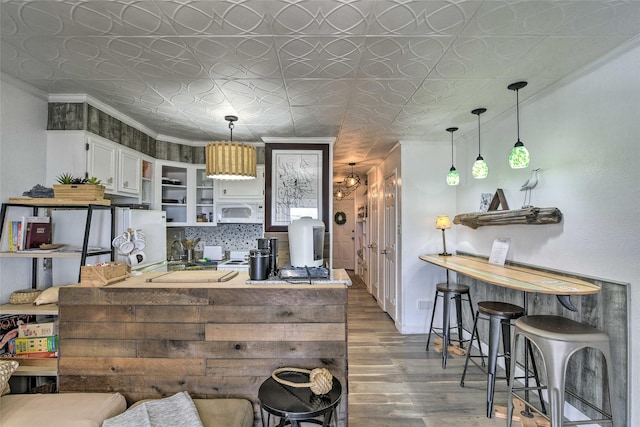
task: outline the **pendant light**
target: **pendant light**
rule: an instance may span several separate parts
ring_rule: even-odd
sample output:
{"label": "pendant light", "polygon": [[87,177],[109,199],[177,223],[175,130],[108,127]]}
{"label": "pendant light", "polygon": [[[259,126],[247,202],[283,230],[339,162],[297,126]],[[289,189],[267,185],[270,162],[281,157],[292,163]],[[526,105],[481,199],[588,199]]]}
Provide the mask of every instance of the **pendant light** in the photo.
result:
{"label": "pendant light", "polygon": [[512,169],[518,169],[528,167],[530,160],[530,156],[528,151],[520,140],[519,133],[519,102],[518,93],[519,89],[524,88],[527,84],[527,82],[521,81],[509,85],[507,89],[516,91],[517,133],[517,140],[509,156],[509,163]]}
{"label": "pendant light", "polygon": [[453,133],[459,129],[456,127],[450,127],[445,130],[451,133],[451,151],[452,165],[447,175],[446,180],[447,184],[454,186],[459,184],[460,178],[459,174],[453,164]]}
{"label": "pendant light", "polygon": [[351,165],[351,173],[346,176],[345,177],[344,181],[345,187],[347,190],[352,191],[356,190],[360,185],[360,179],[359,175],[355,174],[353,170],[353,165],[354,167],[356,163],[349,163],[350,167]]}
{"label": "pendant light", "polygon": [[488,166],[481,154],[480,131],[480,115],[487,111],[486,108],[479,108],[471,111],[471,113],[478,116],[478,156],[472,167],[472,174],[473,178],[478,179],[483,179],[487,177],[488,173]]}
{"label": "pendant light", "polygon": [[342,183],[343,182],[339,182],[337,183],[338,187],[333,193],[335,198],[339,201],[343,199],[350,194],[350,191],[343,190],[341,187]]}
{"label": "pendant light", "polygon": [[234,122],[238,120],[237,116],[229,115],[224,118],[229,122],[230,136],[230,141],[220,141],[207,144],[205,151],[206,161],[206,173],[209,178],[225,180],[247,180],[256,178],[256,147],[249,144],[237,143],[233,144],[233,132]]}

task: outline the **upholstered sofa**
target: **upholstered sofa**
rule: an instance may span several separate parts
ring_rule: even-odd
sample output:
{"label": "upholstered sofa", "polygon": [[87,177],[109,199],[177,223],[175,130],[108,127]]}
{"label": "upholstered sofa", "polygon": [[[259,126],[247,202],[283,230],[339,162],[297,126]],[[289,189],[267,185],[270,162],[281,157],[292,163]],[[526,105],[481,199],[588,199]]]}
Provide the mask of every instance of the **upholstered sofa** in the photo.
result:
{"label": "upholstered sofa", "polygon": [[[100,427],[103,421],[125,412],[127,406],[125,398],[118,393],[61,393],[57,394],[10,394],[0,397],[0,427],[36,427],[40,426],[53,427]],[[243,399],[222,398],[192,399],[204,427],[222,426],[233,427],[252,427],[254,422],[254,411],[250,401]],[[144,401],[134,403],[131,409],[144,402]]]}
{"label": "upholstered sofa", "polygon": [[36,427],[40,426],[53,427],[100,427],[103,421],[124,412],[127,407],[125,398],[119,393],[52,393],[48,394],[8,394],[0,397],[0,427]]}

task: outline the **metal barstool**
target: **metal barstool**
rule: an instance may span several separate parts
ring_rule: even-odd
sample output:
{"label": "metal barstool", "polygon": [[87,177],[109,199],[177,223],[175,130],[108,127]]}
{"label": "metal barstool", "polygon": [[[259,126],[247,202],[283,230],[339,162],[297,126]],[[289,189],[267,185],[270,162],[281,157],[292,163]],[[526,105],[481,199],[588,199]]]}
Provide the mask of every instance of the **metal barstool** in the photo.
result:
{"label": "metal barstool", "polygon": [[[462,295],[466,296],[464,299],[468,301],[471,315],[475,324],[475,316],[468,286],[454,283],[437,283],[428,337],[426,346],[426,350],[429,350],[430,339],[432,333],[442,338],[442,369],[446,368],[447,352],[447,348],[450,342],[450,315],[451,299],[455,300],[457,319],[456,326],[458,330],[458,341],[461,348],[465,348],[463,343],[471,340],[463,340],[462,309]],[[443,327],[439,328],[433,327],[433,322],[435,315],[437,305],[437,301],[439,297],[443,298]]]}
{"label": "metal barstool", "polygon": [[[571,395],[605,418],[592,420],[588,423],[613,423],[610,392],[610,384],[613,378],[612,374],[610,342],[608,335],[590,326],[560,316],[550,315],[534,315],[520,317],[515,323],[515,332],[512,350],[513,355],[517,351],[518,339],[523,336],[527,343],[533,343],[540,351],[547,375],[546,385],[531,388],[523,387],[514,387],[513,378],[515,358],[511,362],[511,377],[507,407],[507,426],[511,427],[513,410],[513,398],[517,396],[516,391],[527,391],[531,389],[547,389],[550,403],[550,414],[544,418],[549,418],[552,427],[559,427],[566,425],[585,424],[585,421],[571,422],[563,422],[565,393]],[[609,399],[609,413],[605,412],[604,407],[599,408],[569,390],[565,390],[566,371],[569,359],[576,352],[587,347],[595,348],[600,351],[604,357],[607,371],[607,391]],[[524,404],[531,409],[538,410],[524,399]]]}
{"label": "metal barstool", "polygon": [[[493,411],[493,399],[495,387],[497,364],[497,357],[504,357],[505,361],[506,381],[509,383],[510,374],[511,320],[519,318],[524,315],[524,309],[520,306],[504,302],[490,301],[482,301],[477,303],[477,309],[471,339],[473,342],[474,336],[477,341],[480,355],[471,355],[471,348],[467,353],[463,372],[460,384],[463,387],[469,361],[471,357],[478,357],[482,358],[482,365],[484,368],[484,356],[480,344],[478,334],[477,323],[479,319],[489,320],[489,335],[488,356],[487,379],[487,417],[491,419]],[[499,356],[499,339],[500,331],[502,331],[502,340],[504,353]],[[538,384],[538,375],[535,363],[532,363],[533,374]],[[544,411],[544,403],[541,392],[540,395],[541,404]],[[529,346],[530,355],[533,362],[531,349]]]}

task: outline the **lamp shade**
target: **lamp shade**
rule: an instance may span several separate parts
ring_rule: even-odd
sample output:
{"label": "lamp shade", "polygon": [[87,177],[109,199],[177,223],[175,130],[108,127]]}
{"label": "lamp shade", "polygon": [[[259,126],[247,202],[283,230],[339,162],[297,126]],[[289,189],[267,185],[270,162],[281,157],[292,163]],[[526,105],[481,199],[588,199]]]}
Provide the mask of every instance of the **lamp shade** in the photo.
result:
{"label": "lamp shade", "polygon": [[530,160],[530,156],[528,151],[522,142],[518,141],[514,146],[509,156],[509,163],[512,169],[516,169],[525,168],[529,166]]}
{"label": "lamp shade", "polygon": [[484,160],[482,156],[478,156],[472,167],[472,174],[473,178],[478,179],[485,179],[488,175],[488,165]]}
{"label": "lamp shade", "polygon": [[216,179],[231,180],[247,180],[256,178],[256,147],[248,144],[220,141],[211,143],[206,146],[206,173],[208,177]]}
{"label": "lamp shade", "polygon": [[442,229],[442,230],[451,228],[451,224],[450,219],[448,216],[437,216],[436,221],[436,229]]}
{"label": "lamp shade", "polygon": [[454,186],[459,184],[460,178],[459,172],[452,166],[449,171],[447,175],[446,180],[447,184],[450,185]]}
{"label": "lamp shade", "polygon": [[472,167],[472,174],[473,178],[478,179],[483,179],[487,177],[489,169],[487,164],[481,154],[480,129],[480,115],[488,110],[485,108],[478,108],[471,111],[471,113],[477,115],[478,119],[478,156]]}

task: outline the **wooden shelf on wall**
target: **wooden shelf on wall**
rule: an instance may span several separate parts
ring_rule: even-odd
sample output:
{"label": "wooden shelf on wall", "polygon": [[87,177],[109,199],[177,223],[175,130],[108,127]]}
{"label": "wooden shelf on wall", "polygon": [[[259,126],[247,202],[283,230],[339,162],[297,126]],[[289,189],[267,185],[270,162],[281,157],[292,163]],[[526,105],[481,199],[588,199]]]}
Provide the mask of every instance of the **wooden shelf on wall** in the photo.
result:
{"label": "wooden shelf on wall", "polygon": [[456,224],[461,224],[475,229],[481,226],[514,225],[520,224],[531,225],[554,224],[561,222],[562,218],[562,212],[557,208],[548,208],[531,207],[527,208],[514,210],[503,210],[497,211],[468,213],[456,215],[453,222]]}

